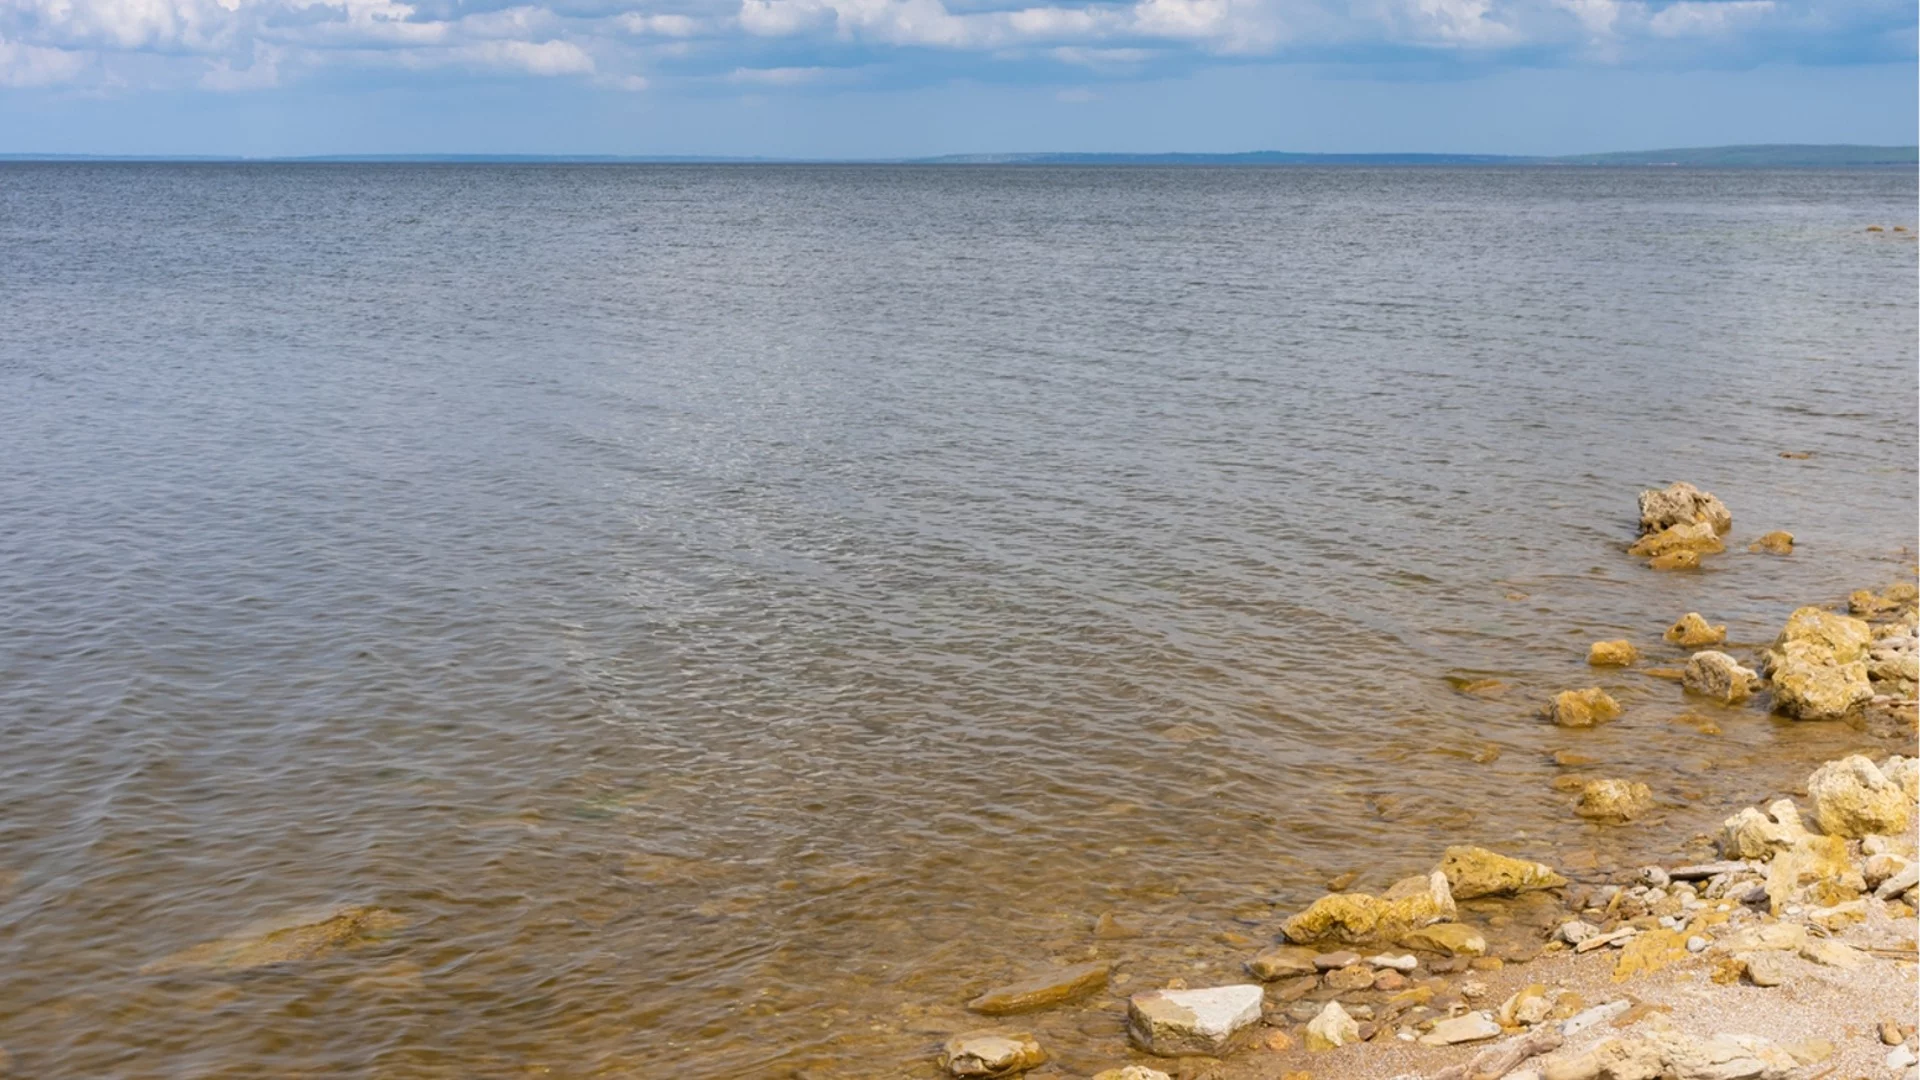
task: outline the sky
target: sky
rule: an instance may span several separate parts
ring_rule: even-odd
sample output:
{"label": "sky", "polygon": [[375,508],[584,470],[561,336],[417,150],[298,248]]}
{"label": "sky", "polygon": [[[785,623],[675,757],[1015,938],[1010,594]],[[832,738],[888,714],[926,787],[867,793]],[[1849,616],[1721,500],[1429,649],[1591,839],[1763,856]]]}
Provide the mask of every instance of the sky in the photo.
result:
{"label": "sky", "polygon": [[1253,150],[1550,154],[1763,142],[1914,144],[1920,120],[1914,0],[1031,0],[0,0],[0,153],[193,154],[268,156],[357,153],[520,153],[860,158],[1031,151],[1210,152]]}

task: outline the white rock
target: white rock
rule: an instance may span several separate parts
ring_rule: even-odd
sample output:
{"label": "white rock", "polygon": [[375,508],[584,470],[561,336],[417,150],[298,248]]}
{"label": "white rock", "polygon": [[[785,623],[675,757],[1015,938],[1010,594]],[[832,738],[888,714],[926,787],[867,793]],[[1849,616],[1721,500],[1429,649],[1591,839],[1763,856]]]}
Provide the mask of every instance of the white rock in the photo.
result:
{"label": "white rock", "polygon": [[1438,1046],[1472,1042],[1499,1036],[1502,1032],[1501,1027],[1484,1012],[1475,1012],[1437,1022],[1428,1033],[1419,1039],[1420,1044]]}
{"label": "white rock", "polygon": [[1563,924],[1559,928],[1557,935],[1562,941],[1570,945],[1577,945],[1595,936],[1600,932],[1598,928],[1581,920],[1576,919]]}
{"label": "white rock", "polygon": [[1418,967],[1418,960],[1412,955],[1395,956],[1386,954],[1382,954],[1367,958],[1367,963],[1376,968],[1388,968],[1404,972],[1412,971]]}
{"label": "white rock", "polygon": [[1570,1036],[1597,1024],[1606,1022],[1628,1011],[1631,1007],[1631,1001],[1622,999],[1595,1006],[1574,1015],[1562,1023],[1560,1029],[1563,1036]]}
{"label": "white rock", "polygon": [[1308,1050],[1316,1050],[1337,1048],[1359,1040],[1358,1024],[1337,1001],[1330,1001],[1307,1026],[1305,1042]]}
{"label": "white rock", "polygon": [[1686,947],[1689,952],[1696,953],[1702,952],[1707,948],[1709,943],[1707,939],[1697,935],[1689,937],[1686,942]]}
{"label": "white rock", "polygon": [[1884,880],[1874,894],[1878,899],[1887,900],[1896,897],[1920,884],[1920,863],[1909,863],[1906,867],[1894,876]]}
{"label": "white rock", "polygon": [[1903,1069],[1920,1062],[1920,1056],[1916,1056],[1915,1051],[1904,1045],[1895,1048],[1886,1056],[1886,1067],[1893,1069]]}
{"label": "white rock", "polygon": [[1220,1055],[1242,1031],[1261,1020],[1264,993],[1259,985],[1246,984],[1189,990],[1156,990],[1133,995],[1129,1000],[1128,1032],[1136,1045],[1158,1056],[1177,1056],[1185,1054]]}
{"label": "white rock", "polygon": [[1121,1068],[1105,1070],[1094,1075],[1093,1080],[1173,1080],[1167,1073],[1139,1065],[1130,1065]]}
{"label": "white rock", "polygon": [[1808,778],[1807,788],[1814,805],[1815,817],[1821,828],[1830,835],[1858,838],[1874,834],[1898,834],[1905,831],[1912,819],[1911,800],[1899,783],[1889,779],[1866,756],[1855,755],[1823,765]]}

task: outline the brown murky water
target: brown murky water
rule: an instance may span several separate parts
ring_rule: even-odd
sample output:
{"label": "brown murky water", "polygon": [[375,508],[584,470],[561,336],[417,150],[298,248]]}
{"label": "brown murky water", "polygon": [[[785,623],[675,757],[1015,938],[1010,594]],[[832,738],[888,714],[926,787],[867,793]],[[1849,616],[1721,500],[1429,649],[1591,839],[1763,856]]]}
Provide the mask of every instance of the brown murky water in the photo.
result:
{"label": "brown murky water", "polygon": [[[1915,244],[1865,224],[1914,225],[1912,172],[0,166],[0,928],[0,1042],[21,1077],[921,1077],[967,996],[1045,961],[1111,957],[1126,984],[1229,979],[1255,938],[1347,868],[1377,888],[1463,839],[1543,857],[1669,844],[1870,735],[1730,709],[1703,735],[1673,683],[1584,665],[1587,642],[1624,635],[1661,660],[1660,628],[1695,609],[1757,644],[1797,605],[1895,579],[1916,539]],[[1623,555],[1638,489],[1680,477],[1717,491],[1736,513],[1735,548],[1700,573],[1657,576]],[[1606,831],[1572,817],[1548,753],[1567,747],[1656,788],[1664,820]],[[1119,1018],[1102,1002],[1032,1020],[1069,1074],[1122,1060]],[[1628,707],[1618,724],[1565,733],[1533,714],[1551,691],[1598,683]],[[372,906],[252,953],[220,938],[332,904]],[[1791,558],[1745,554],[1745,542],[1776,527],[1801,539]],[[1460,694],[1448,677],[1504,679],[1504,697]],[[1111,910],[1144,933],[1097,940],[1093,920]]]}

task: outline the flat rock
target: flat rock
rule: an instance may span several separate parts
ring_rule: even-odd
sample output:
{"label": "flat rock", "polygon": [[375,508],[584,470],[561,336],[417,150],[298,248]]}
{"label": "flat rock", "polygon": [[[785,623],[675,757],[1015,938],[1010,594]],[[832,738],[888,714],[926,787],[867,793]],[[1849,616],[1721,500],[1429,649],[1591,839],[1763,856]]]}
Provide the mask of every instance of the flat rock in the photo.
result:
{"label": "flat rock", "polygon": [[1434,1046],[1449,1045],[1478,1041],[1499,1036],[1502,1032],[1500,1025],[1483,1013],[1475,1012],[1437,1022],[1428,1033],[1418,1039],[1421,1044]]}
{"label": "flat rock", "polygon": [[1096,962],[1035,974],[1014,983],[992,989],[967,1002],[968,1010],[992,1016],[1009,1015],[1042,1009],[1078,1000],[1103,990],[1107,985],[1110,966],[1107,962]]}
{"label": "flat rock", "polygon": [[1314,967],[1320,971],[1330,971],[1357,963],[1360,959],[1359,954],[1346,950],[1316,953],[1313,959]]}
{"label": "flat rock", "polygon": [[1303,946],[1282,945],[1265,950],[1246,962],[1248,973],[1265,982],[1317,973],[1318,969],[1315,962],[1316,951]]}
{"label": "flat rock", "polygon": [[1445,849],[1439,869],[1447,878],[1452,894],[1456,899],[1516,895],[1522,892],[1563,887],[1569,882],[1545,864],[1502,855],[1483,848],[1461,845]]}
{"label": "flat rock", "polygon": [[1133,995],[1129,1000],[1128,1032],[1135,1045],[1160,1057],[1199,1054],[1221,1056],[1241,1033],[1261,1020],[1264,993],[1259,985],[1243,984],[1192,990],[1156,990]]}
{"label": "flat rock", "polygon": [[1401,946],[1438,953],[1448,956],[1477,956],[1486,953],[1487,945],[1485,937],[1472,928],[1460,923],[1442,923],[1412,930],[1402,935],[1397,941]]}
{"label": "flat rock", "polygon": [[1029,1070],[1045,1062],[1048,1056],[1030,1033],[984,1030],[959,1034],[947,1039],[938,1062],[950,1075],[959,1078],[980,1078],[995,1080]]}
{"label": "flat rock", "polygon": [[1754,952],[1739,954],[1736,958],[1741,964],[1747,979],[1754,985],[1760,987],[1776,987],[1787,981],[1790,974],[1782,952]]}

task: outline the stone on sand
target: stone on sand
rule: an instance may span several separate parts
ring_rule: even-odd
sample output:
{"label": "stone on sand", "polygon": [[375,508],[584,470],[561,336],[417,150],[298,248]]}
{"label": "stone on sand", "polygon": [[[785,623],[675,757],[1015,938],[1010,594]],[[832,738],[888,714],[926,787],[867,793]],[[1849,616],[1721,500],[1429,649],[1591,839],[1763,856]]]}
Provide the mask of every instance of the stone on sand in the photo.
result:
{"label": "stone on sand", "polygon": [[1496,1037],[1502,1034],[1502,1028],[1483,1012],[1474,1012],[1436,1022],[1427,1034],[1421,1036],[1418,1041],[1423,1045],[1442,1046],[1478,1041]]}
{"label": "stone on sand", "polygon": [[1160,1056],[1199,1054],[1218,1056],[1231,1047],[1237,1036],[1261,1020],[1264,992],[1259,985],[1243,984],[1188,990],[1156,990],[1133,995],[1129,1000],[1128,1035],[1139,1048]]}
{"label": "stone on sand", "polygon": [[1359,1025],[1337,1001],[1330,1001],[1322,1009],[1306,1026],[1305,1044],[1308,1051],[1321,1051],[1330,1050],[1359,1041]]}

